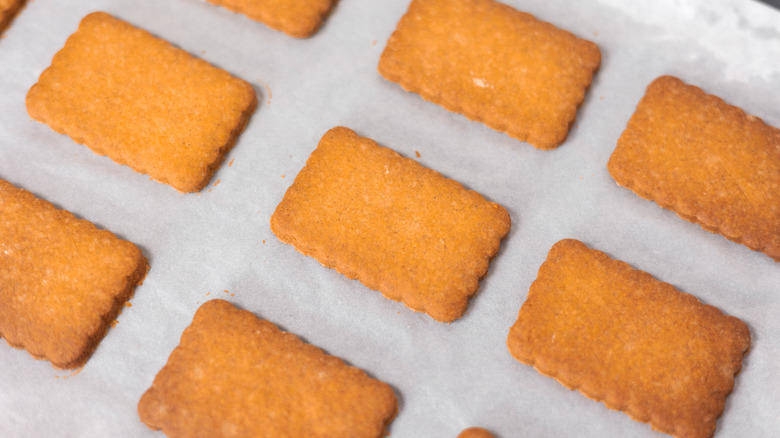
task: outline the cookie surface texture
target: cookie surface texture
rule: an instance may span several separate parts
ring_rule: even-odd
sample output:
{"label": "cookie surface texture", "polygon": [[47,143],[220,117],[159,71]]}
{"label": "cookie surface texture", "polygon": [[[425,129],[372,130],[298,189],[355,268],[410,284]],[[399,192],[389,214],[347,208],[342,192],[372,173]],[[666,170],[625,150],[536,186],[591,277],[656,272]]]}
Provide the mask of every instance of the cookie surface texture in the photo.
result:
{"label": "cookie surface texture", "polygon": [[0,35],[10,24],[10,23],[22,7],[26,0],[0,0]]}
{"label": "cookie surface texture", "polygon": [[775,128],[714,96],[671,76],[662,76],[650,84],[621,136],[608,164],[609,172],[617,183],[699,225],[780,261],[780,129]]}
{"label": "cookie surface texture", "polygon": [[251,19],[263,23],[269,27],[297,38],[305,38],[310,36],[318,30],[324,20],[335,4],[337,0],[206,0],[215,5],[221,6],[231,11],[245,15]]}
{"label": "cookie surface texture", "polygon": [[279,239],[352,279],[358,279],[369,288],[380,291],[385,297],[402,302],[414,310],[424,312],[437,320],[449,322],[461,317],[478,288],[479,279],[486,274],[490,260],[497,252],[501,241],[509,231],[511,219],[502,206],[486,200],[478,193],[465,189],[457,182],[356,134],[348,128],[337,127],[326,133],[272,215],[271,229]]}
{"label": "cookie surface texture", "polygon": [[564,141],[600,62],[600,51],[595,44],[494,0],[413,0],[388,42],[379,62],[379,72],[387,79],[428,100],[541,149],[553,149]]}
{"label": "cookie surface texture", "polygon": [[204,187],[246,124],[256,105],[255,91],[250,84],[189,54],[142,30],[102,12],[95,12],[82,19],[78,29],[54,57],[51,66],[45,70],[27,95],[27,108],[31,117],[87,146],[97,153],[146,174],[183,192],[194,192]]}
{"label": "cookie surface texture", "polygon": [[196,313],[191,324],[183,333],[181,341],[140,401],[138,407],[140,418],[151,428],[162,431],[170,437],[217,436],[248,437],[382,437],[397,412],[397,400],[391,386],[370,377],[364,372],[278,328],[273,324],[220,299],[203,303]]}
{"label": "cookie surface texture", "polygon": [[635,420],[649,423],[654,429],[680,437],[710,437],[714,432],[717,419],[723,411],[726,398],[733,388],[735,375],[741,368],[742,359],[750,344],[749,329],[743,322],[649,275],[575,240],[568,239],[555,243],[540,269],[508,337],[508,349],[518,361],[534,366],[541,374],[553,377],[568,388],[578,390],[588,397],[605,403],[609,408],[624,411]]}
{"label": "cookie surface texture", "polygon": [[141,252],[134,244],[118,238],[108,231],[98,229],[90,222],[79,219],[26,191],[0,179],[0,288],[0,335],[11,346],[25,349],[34,357],[50,361],[56,368],[76,368],[83,365],[104,336],[109,326],[148,271],[148,264]]}

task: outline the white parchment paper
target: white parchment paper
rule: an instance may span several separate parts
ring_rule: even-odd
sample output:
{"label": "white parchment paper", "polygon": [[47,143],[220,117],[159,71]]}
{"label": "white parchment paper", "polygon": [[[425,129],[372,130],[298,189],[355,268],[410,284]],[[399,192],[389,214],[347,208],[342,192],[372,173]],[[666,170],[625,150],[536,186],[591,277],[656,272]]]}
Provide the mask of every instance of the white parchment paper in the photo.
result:
{"label": "white parchment paper", "polygon": [[[542,151],[430,103],[381,78],[375,69],[382,49],[409,1],[341,0],[321,30],[310,39],[296,40],[243,17],[197,0],[31,0],[0,40],[0,177],[139,245],[152,265],[146,280],[80,373],[60,371],[0,341],[0,436],[92,437],[97,436],[159,437],[138,420],[136,404],[166,360],[200,304],[215,297],[225,298],[393,385],[400,400],[400,411],[390,430],[393,437],[454,437],[467,426],[484,426],[500,437],[651,437],[659,434],[512,359],[505,345],[506,336],[551,245],[562,238],[577,238],[747,322],[754,341],[718,424],[717,437],[770,437],[780,430],[780,265],[767,256],[706,231],[616,185],[606,170],[606,162],[646,86],[659,75],[673,74],[780,127],[780,12],[750,0],[707,0],[635,2],[615,0],[504,0],[509,4],[599,44],[604,60],[565,144],[553,151]],[[269,228],[269,217],[324,132],[341,124],[426,165],[505,206],[513,217],[512,229],[463,319],[449,325],[437,322],[336,273],[275,239]],[[254,84],[261,98],[258,110],[206,190],[184,195],[93,152],[27,117],[24,95],[84,16],[95,9],[112,13]]]}

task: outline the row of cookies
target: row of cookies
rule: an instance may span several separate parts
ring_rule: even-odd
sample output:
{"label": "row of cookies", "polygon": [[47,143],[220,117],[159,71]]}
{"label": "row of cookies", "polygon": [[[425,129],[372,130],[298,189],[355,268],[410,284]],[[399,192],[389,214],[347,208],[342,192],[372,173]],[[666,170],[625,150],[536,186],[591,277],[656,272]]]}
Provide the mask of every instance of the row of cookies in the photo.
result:
{"label": "row of cookies", "polygon": [[[648,275],[574,240],[562,240],[551,249],[507,339],[512,355],[558,381],[656,428],[680,436],[710,436],[751,341],[747,325]],[[220,435],[250,436],[269,431],[278,436],[329,435],[382,436],[398,409],[393,388],[377,380],[264,321],[219,299],[202,305],[171,356],[139,403],[139,415],[146,424],[171,436]],[[35,357],[47,359],[60,368],[82,366],[101,339],[113,319],[145,275],[149,265],[136,246],[0,180],[0,210],[6,220],[0,229],[3,252],[0,333],[10,345],[25,348]],[[402,281],[409,280],[410,274],[380,261]],[[424,261],[415,267],[422,276],[432,277]],[[356,228],[369,233],[376,231],[372,225]]]}
{"label": "row of cookies", "polygon": [[[30,115],[110,158],[187,193],[199,190],[205,186],[256,108],[257,99],[252,86],[128,24],[97,13],[88,17],[27,95],[27,104]],[[543,149],[555,148],[564,140],[601,58],[596,45],[492,0],[467,0],[442,4],[429,0],[414,0],[388,42],[378,65],[383,76],[426,98]],[[609,162],[609,170],[618,183],[712,231],[780,260],[780,153],[776,147],[780,132],[757,118],[673,77],[660,77],[649,86]],[[148,119],[157,121],[155,126],[140,131],[132,128]],[[444,29],[461,28],[456,38],[446,37]],[[105,118],[119,118],[125,122],[106,127]],[[129,69],[125,64],[131,52],[137,60]],[[486,33],[483,26],[498,26],[498,32]],[[501,59],[505,65],[496,69],[494,59]],[[101,50],[89,50],[99,40]],[[171,99],[189,93],[190,99]],[[141,45],[146,52],[132,52]],[[430,53],[449,54],[433,58]],[[186,149],[181,144],[198,145]],[[154,143],[155,147],[136,147]]]}
{"label": "row of cookies", "polygon": [[[314,197],[318,197],[322,196],[322,193],[315,192],[313,193],[309,193],[310,190],[307,191],[307,187],[312,189],[316,189],[318,186],[315,182],[315,184],[304,185],[306,180],[302,178],[301,180],[301,184],[297,186],[297,187],[294,191],[292,187],[290,193],[291,199],[292,199],[295,193],[303,191],[305,195],[312,194],[316,196]],[[472,78],[472,83],[476,86],[482,88],[491,88],[486,85],[492,85],[492,83],[487,81],[483,78],[479,77],[475,78]],[[415,307],[410,303],[413,303],[418,299],[413,297],[409,297],[404,301],[408,302],[410,306]],[[388,289],[388,293],[387,291],[386,294],[391,295],[398,297],[402,297],[400,296],[402,295]],[[343,134],[349,134],[348,137],[352,137],[353,139],[348,141],[344,141],[344,143],[354,142],[354,134],[347,133],[343,132],[340,133]],[[310,251],[304,250],[302,248],[302,252],[314,254],[318,253],[316,249],[311,249]],[[369,257],[362,254],[356,254],[355,260],[361,261],[361,257]],[[477,267],[475,268],[470,268],[477,273],[481,272],[479,267],[480,263],[476,263]],[[367,279],[368,282],[374,281],[375,283],[372,284],[381,284],[382,279],[376,280]],[[282,232],[277,232],[277,229],[273,230],[278,233],[280,236],[280,238],[284,239],[283,234]],[[303,175],[307,175],[312,172],[317,173],[313,170],[311,171],[306,173],[302,171],[301,174]],[[446,187],[448,183],[441,182],[443,183],[437,184],[440,186]],[[280,209],[280,217],[282,217],[285,210],[286,209]],[[244,121],[247,118],[242,115],[237,117],[240,120],[242,120],[242,116]],[[425,305],[420,305],[422,306],[417,306],[418,310],[423,309]],[[382,290],[384,294],[386,288],[375,287],[381,290]],[[483,264],[484,265],[484,269],[486,269],[487,265],[487,264],[486,260]],[[317,164],[317,160],[312,159],[313,164]],[[334,261],[331,263],[335,266],[338,261]],[[333,223],[339,223],[338,219],[335,219]],[[465,309],[465,304],[462,304],[459,306]],[[348,271],[349,269],[350,268],[346,267],[345,266],[344,271]],[[436,187],[437,185],[432,183],[431,187]],[[297,204],[296,208],[299,208],[301,204],[300,205],[300,201],[299,204]],[[308,201],[304,199],[303,203],[305,204]],[[772,164],[772,160],[768,160],[769,163]],[[472,283],[476,283],[476,281],[472,279]],[[476,291],[476,286],[473,291],[471,293],[473,294],[474,291]],[[320,251],[324,253],[329,253],[326,251]],[[460,301],[465,302],[466,300],[461,299]],[[247,107],[252,107],[251,103]],[[476,249],[477,251],[481,248],[477,247]],[[506,225],[507,229],[508,227],[508,222]],[[227,138],[230,138],[230,135],[228,135]],[[392,161],[391,159],[391,163],[396,164]],[[287,197],[286,196],[285,201],[287,201]],[[305,218],[300,219],[304,221]],[[480,274],[476,276],[478,277],[482,274]],[[303,189],[300,189],[302,185]],[[484,270],[482,270],[482,273],[484,273]],[[460,311],[460,314],[462,314],[462,311]],[[403,167],[399,165],[398,167]],[[497,242],[495,246],[497,247]],[[392,169],[395,171],[395,168]],[[75,134],[73,135],[77,135],[79,134]],[[208,179],[206,179],[207,183]],[[311,234],[315,234],[317,233],[313,233]],[[333,257],[337,257],[339,256],[335,256]],[[430,308],[434,308],[433,306]],[[311,167],[314,168],[314,166]],[[289,218],[288,221],[290,221]],[[492,252],[495,253],[495,251]],[[31,112],[32,114],[32,109]],[[235,138],[234,136],[233,139]],[[314,158],[314,153],[313,156]],[[281,208],[281,203],[280,206]],[[771,209],[770,212],[771,214]],[[508,220],[508,215],[507,218]]]}

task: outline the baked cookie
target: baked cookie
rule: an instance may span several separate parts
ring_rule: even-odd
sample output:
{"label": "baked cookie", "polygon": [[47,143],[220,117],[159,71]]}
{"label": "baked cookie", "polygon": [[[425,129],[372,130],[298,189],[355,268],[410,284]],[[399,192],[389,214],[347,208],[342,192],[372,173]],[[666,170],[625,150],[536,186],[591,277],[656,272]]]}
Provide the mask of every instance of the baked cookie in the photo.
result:
{"label": "baked cookie", "polygon": [[495,438],[493,434],[487,430],[483,428],[477,427],[472,427],[462,431],[457,438]]}
{"label": "baked cookie", "polygon": [[780,262],[780,129],[775,128],[714,96],[671,76],[662,76],[650,84],[621,136],[608,164],[608,170],[619,185],[629,188],[639,195],[673,211],[683,218],[755,250],[761,251]]}
{"label": "baked cookie", "polygon": [[338,0],[206,0],[211,3],[225,8],[234,12],[243,14],[253,20],[261,22],[273,29],[280,31],[297,38],[307,38],[316,32],[337,1]]}
{"label": "baked cookie", "polygon": [[595,44],[494,0],[413,0],[388,42],[379,62],[379,72],[387,79],[428,100],[541,149],[553,149],[564,141],[594,74],[600,64],[600,50]]}
{"label": "baked cookie", "polygon": [[10,25],[10,23],[22,7],[26,0],[0,0],[0,36],[6,28]]}
{"label": "baked cookie", "polygon": [[497,252],[501,241],[510,229],[510,216],[502,206],[486,200],[478,193],[465,189],[457,182],[356,134],[348,128],[336,127],[326,133],[271,217],[271,229],[280,240],[293,246],[302,253],[313,257],[323,264],[382,293],[385,297],[402,302],[414,310],[424,312],[439,321],[450,322],[462,316],[467,307],[469,298],[477,292],[479,279],[486,274],[490,260]]}
{"label": "baked cookie", "polygon": [[360,369],[347,365],[339,358],[328,355],[318,348],[303,342],[295,335],[281,331],[273,324],[221,300],[211,300],[202,305],[195,314],[192,324],[184,331],[180,342],[139,402],[138,409],[141,420],[154,430],[161,430],[170,437],[217,436],[246,437],[383,437],[397,410],[397,401],[391,386],[370,377]]}
{"label": "baked cookie", "polygon": [[540,373],[553,377],[570,389],[577,389],[588,397],[605,403],[607,407],[625,412],[637,421],[648,422],[655,430],[681,437],[710,437],[714,432],[717,420],[724,408],[725,399],[733,387],[735,374],[740,370],[743,356],[750,346],[750,334],[747,326],[739,319],[725,315],[715,307],[703,304],[693,296],[685,293],[599,251],[588,248],[579,241],[567,239],[554,244],[540,269],[508,337],[508,349],[517,360],[535,367]]}
{"label": "baked cookie", "polygon": [[49,360],[55,368],[77,368],[85,363],[106,333],[110,323],[114,320],[135,289],[142,281],[148,269],[147,260],[134,244],[118,238],[108,231],[98,229],[90,222],[81,220],[24,190],[0,179],[0,288],[0,335],[13,347],[26,349],[35,358]]}
{"label": "baked cookie", "polygon": [[245,126],[257,103],[255,91],[250,84],[227,73],[142,30],[102,12],[95,12],[83,19],[76,33],[72,35],[27,94],[27,108],[31,117],[87,146],[96,152],[184,192],[194,192],[204,187]]}

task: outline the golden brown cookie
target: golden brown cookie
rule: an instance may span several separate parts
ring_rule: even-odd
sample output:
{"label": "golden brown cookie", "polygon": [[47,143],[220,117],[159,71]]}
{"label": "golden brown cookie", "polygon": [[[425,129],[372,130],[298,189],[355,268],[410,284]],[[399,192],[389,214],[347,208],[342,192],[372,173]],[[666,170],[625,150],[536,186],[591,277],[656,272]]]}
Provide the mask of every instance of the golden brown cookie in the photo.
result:
{"label": "golden brown cookie", "polygon": [[0,0],[0,36],[22,7],[26,0]]}
{"label": "golden brown cookie", "polygon": [[141,252],[134,244],[118,238],[108,231],[98,229],[90,222],[81,220],[24,190],[0,179],[0,335],[13,347],[26,349],[35,358],[49,360],[56,368],[76,368],[84,364],[104,336],[109,326],[144,277],[148,269],[148,263]]}
{"label": "golden brown cookie", "polygon": [[747,326],[739,319],[725,315],[715,307],[703,304],[693,296],[678,291],[674,287],[605,254],[587,247],[578,240],[561,240],[552,247],[533,284],[508,337],[508,349],[517,360],[535,367],[540,373],[553,377],[570,389],[577,389],[588,397],[605,403],[607,407],[625,412],[637,421],[648,422],[655,430],[681,437],[710,437],[714,432],[717,420],[724,408],[725,399],[733,387],[735,374],[740,370],[742,359],[750,344],[750,334]]}
{"label": "golden brown cookie", "polygon": [[180,342],[139,402],[138,409],[141,420],[153,429],[160,429],[169,437],[219,436],[242,437],[382,437],[397,411],[397,400],[391,387],[313,346],[305,343],[293,334],[281,331],[273,324],[222,300],[211,300],[198,309],[190,326],[184,331]]}
{"label": "golden brown cookie", "polygon": [[197,191],[204,187],[246,124],[257,103],[255,92],[250,84],[189,54],[142,30],[102,12],[95,12],[83,19],[77,32],[72,35],[27,95],[27,108],[31,117],[87,146],[97,153],[185,192]]}
{"label": "golden brown cookie", "polygon": [[600,62],[600,51],[595,44],[494,0],[413,0],[388,42],[379,62],[379,72],[387,79],[399,84],[408,91],[417,93],[425,99],[542,149],[553,149],[563,142]]}
{"label": "golden brown cookie", "polygon": [[338,0],[206,0],[211,3],[225,8],[234,12],[243,14],[253,20],[261,22],[273,29],[278,30],[297,38],[307,38],[316,32],[337,1]]}
{"label": "golden brown cookie", "polygon": [[495,438],[493,434],[487,430],[483,428],[477,427],[472,427],[462,431],[457,438]]}
{"label": "golden brown cookie", "polygon": [[769,126],[760,119],[724,102],[720,99],[670,76],[662,76],[650,84],[619,140],[608,164],[609,171],[618,184],[630,189],[639,195],[673,211],[683,218],[755,250],[762,251],[780,262],[780,129]]}
{"label": "golden brown cookie", "polygon": [[510,229],[510,216],[502,206],[486,200],[478,193],[465,189],[457,182],[377,144],[373,140],[361,137],[348,128],[336,127],[326,133],[272,215],[271,229],[279,239],[323,264],[382,293],[385,297],[402,302],[414,310],[424,312],[439,321],[450,322],[462,316],[468,305],[468,299],[477,292],[479,279],[486,274],[490,260],[497,252],[501,241]]}

